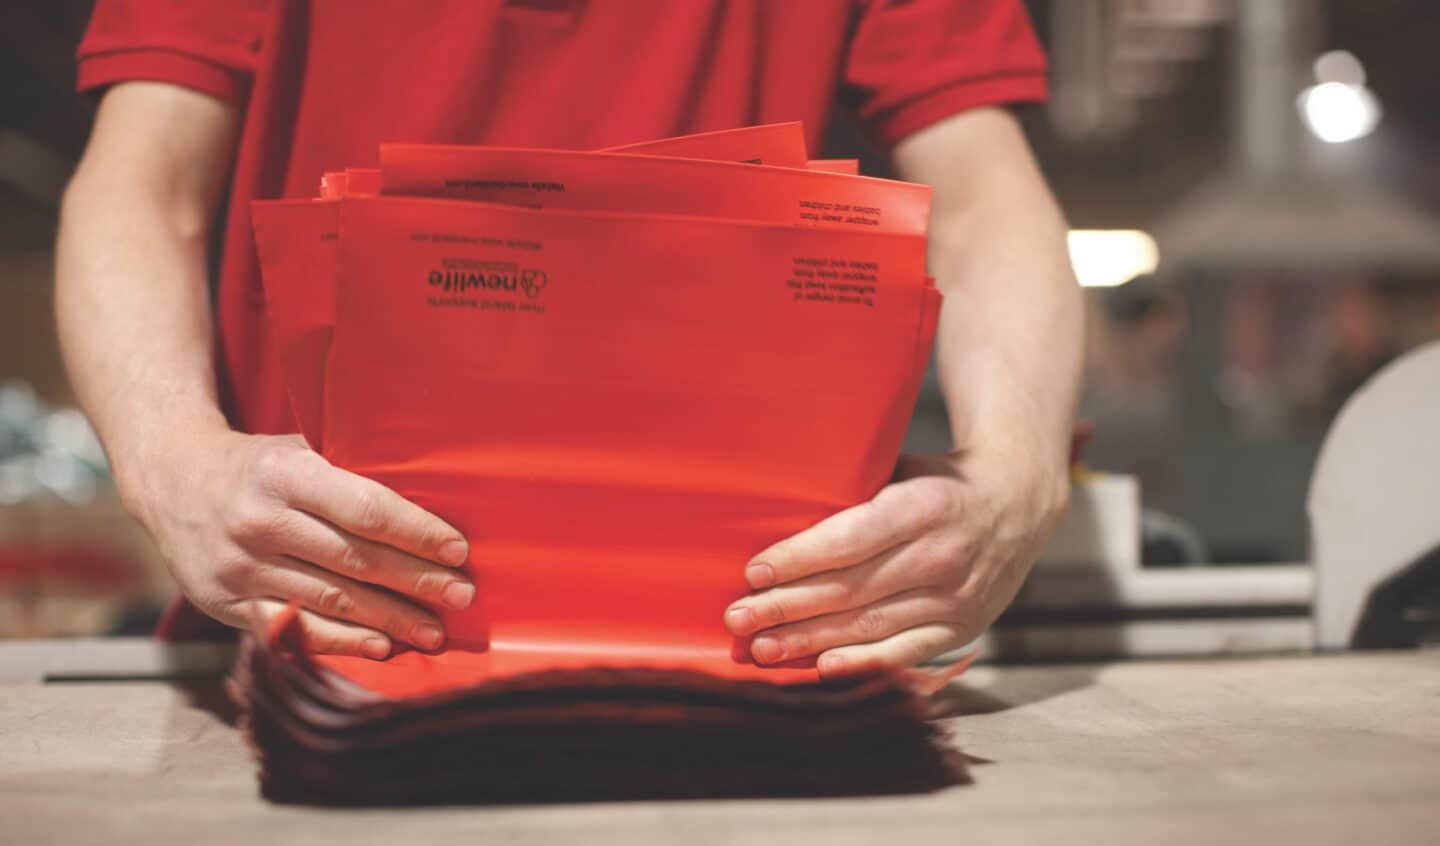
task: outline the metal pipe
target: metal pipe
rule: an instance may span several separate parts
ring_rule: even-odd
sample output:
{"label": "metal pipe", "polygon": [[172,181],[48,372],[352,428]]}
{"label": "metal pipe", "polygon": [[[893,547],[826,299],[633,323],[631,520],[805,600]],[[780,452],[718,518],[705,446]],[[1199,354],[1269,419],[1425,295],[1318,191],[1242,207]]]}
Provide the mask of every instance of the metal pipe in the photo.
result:
{"label": "metal pipe", "polygon": [[1295,102],[1302,84],[1300,73],[1306,49],[1312,46],[1318,12],[1316,0],[1251,0],[1238,4],[1235,84],[1237,109],[1235,133],[1238,167],[1244,177],[1258,181],[1277,181],[1295,173],[1300,126]]}

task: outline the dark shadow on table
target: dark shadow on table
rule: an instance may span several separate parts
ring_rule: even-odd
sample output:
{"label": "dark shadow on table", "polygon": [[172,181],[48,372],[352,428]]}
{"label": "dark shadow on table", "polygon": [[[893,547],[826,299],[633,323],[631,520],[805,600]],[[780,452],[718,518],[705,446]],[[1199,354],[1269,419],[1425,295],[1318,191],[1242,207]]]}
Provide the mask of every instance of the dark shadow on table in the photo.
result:
{"label": "dark shadow on table", "polygon": [[239,710],[236,704],[226,691],[222,679],[213,679],[205,680],[196,679],[175,681],[170,683],[173,688],[182,695],[184,701],[187,706],[207,713],[219,721],[233,728],[238,725]]}
{"label": "dark shadow on table", "polygon": [[1093,684],[1096,672],[1104,665],[1075,663],[1040,666],[1003,666],[1006,671],[982,687],[962,677],[934,695],[930,702],[931,717],[939,719],[996,713],[1046,700]]}

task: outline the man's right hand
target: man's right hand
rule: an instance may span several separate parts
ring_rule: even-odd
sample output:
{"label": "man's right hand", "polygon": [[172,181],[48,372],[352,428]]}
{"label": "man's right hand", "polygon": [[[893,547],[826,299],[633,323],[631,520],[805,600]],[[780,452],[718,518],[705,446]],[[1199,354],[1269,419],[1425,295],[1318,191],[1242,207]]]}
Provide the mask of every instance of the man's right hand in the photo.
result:
{"label": "man's right hand", "polygon": [[434,650],[445,640],[434,609],[469,606],[476,590],[458,569],[467,557],[467,543],[457,530],[374,481],[334,468],[297,437],[253,436],[231,431],[219,408],[213,328],[205,265],[216,205],[229,179],[240,118],[238,104],[174,85],[140,81],[117,84],[103,96],[88,146],[62,203],[55,293],[58,328],[73,386],[106,447],[121,497],[156,538],[185,594],[209,615],[232,625],[261,623],[298,599],[310,646],[320,651],[384,658],[399,642]]}
{"label": "man's right hand", "polygon": [[297,436],[260,436],[224,431],[199,436],[140,473],[143,482],[126,497],[160,546],[185,594],[204,612],[232,626],[262,623],[292,601],[300,601],[307,641],[316,651],[384,658],[397,641],[432,651],[444,643],[444,633],[432,608],[465,609],[474,599],[475,587],[457,568],[467,559],[468,544],[456,529],[380,484],[332,466]]}

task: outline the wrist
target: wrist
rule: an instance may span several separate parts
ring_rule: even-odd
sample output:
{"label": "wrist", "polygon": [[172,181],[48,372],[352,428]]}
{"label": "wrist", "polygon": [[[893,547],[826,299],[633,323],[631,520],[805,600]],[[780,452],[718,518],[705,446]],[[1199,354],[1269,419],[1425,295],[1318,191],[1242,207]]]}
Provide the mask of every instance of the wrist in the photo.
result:
{"label": "wrist", "polygon": [[205,472],[205,457],[224,449],[226,440],[237,435],[217,411],[213,415],[203,413],[181,417],[167,416],[163,423],[156,423],[107,444],[111,469],[117,492],[126,510],[149,529],[159,502],[171,499],[178,482],[184,478]]}
{"label": "wrist", "polygon": [[1001,461],[1027,456],[1063,467],[1068,466],[1075,423],[1073,415],[1055,410],[1046,412],[1033,408],[1017,408],[1004,410],[996,408],[976,417],[962,430],[954,432],[955,455],[993,456]]}

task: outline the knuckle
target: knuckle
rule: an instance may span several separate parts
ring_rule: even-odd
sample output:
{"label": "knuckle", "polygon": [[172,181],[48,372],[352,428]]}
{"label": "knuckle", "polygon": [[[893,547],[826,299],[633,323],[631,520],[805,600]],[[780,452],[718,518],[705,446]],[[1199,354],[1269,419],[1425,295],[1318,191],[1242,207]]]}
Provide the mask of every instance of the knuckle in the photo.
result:
{"label": "knuckle", "polygon": [[361,578],[368,574],[370,567],[369,560],[356,543],[344,542],[341,546],[336,561],[336,567],[338,571],[353,577]]}
{"label": "knuckle", "polygon": [[769,564],[777,581],[786,581],[791,573],[795,571],[793,551],[789,543],[774,546],[763,554],[762,558],[765,563]]}
{"label": "knuckle", "polygon": [[413,593],[417,596],[433,597],[438,596],[449,581],[449,577],[434,572],[422,572],[413,579]]}
{"label": "knuckle", "polygon": [[230,523],[231,535],[246,540],[258,540],[274,537],[283,530],[285,523],[284,511],[256,502],[243,502],[232,510]]}
{"label": "knuckle", "polygon": [[208,616],[225,624],[236,627],[245,627],[253,625],[261,621],[250,600],[220,591],[204,591],[190,594],[188,598],[196,607]]}
{"label": "knuckle", "polygon": [[328,616],[346,616],[352,613],[356,607],[353,600],[344,589],[337,585],[328,585],[321,589],[316,599],[316,609]]}
{"label": "knuckle", "polygon": [[966,618],[969,605],[963,600],[959,590],[935,593],[932,598],[938,613],[938,617],[947,622],[958,622]]}
{"label": "knuckle", "polygon": [[412,514],[405,510],[397,511],[397,527],[405,532],[416,544],[425,549],[435,549],[454,536],[454,532],[437,517],[426,513]]}
{"label": "knuckle", "polygon": [[951,606],[957,615],[968,615],[971,610],[977,608],[980,602],[980,586],[973,580],[968,580],[952,592],[950,598]]}
{"label": "knuckle", "polygon": [[964,560],[960,551],[952,545],[929,545],[917,550],[917,575],[921,581],[927,584],[943,583],[952,580],[962,569]]}
{"label": "knuckle", "polygon": [[243,594],[246,587],[253,583],[260,570],[259,562],[252,557],[238,550],[235,550],[216,559],[215,578],[218,584],[233,593]]}
{"label": "knuckle", "polygon": [[424,618],[418,614],[408,614],[399,610],[390,610],[383,615],[380,626],[382,630],[395,638],[408,641],[411,637],[412,631],[415,625],[421,622]]}
{"label": "knuckle", "polygon": [[372,534],[380,531],[386,526],[386,511],[378,496],[371,492],[364,492],[356,501],[356,524],[358,529],[363,532]]}
{"label": "knuckle", "polygon": [[928,528],[942,524],[948,515],[950,508],[949,496],[941,486],[930,480],[918,480],[908,489],[905,506],[910,519],[919,526]]}
{"label": "knuckle", "polygon": [[757,603],[756,616],[767,626],[771,626],[786,622],[790,619],[790,612],[787,606],[789,601],[785,597],[773,596],[766,601]]}
{"label": "knuckle", "polygon": [[312,475],[312,470],[307,468],[308,462],[304,462],[304,455],[288,449],[283,452],[280,450],[270,453],[276,457],[271,459],[272,464],[261,479],[262,490],[282,502],[293,502],[300,497],[301,490]]}
{"label": "knuckle", "polygon": [[253,464],[253,475],[256,482],[268,493],[283,493],[289,477],[288,470],[289,463],[284,451],[274,446],[267,446],[255,456]]}
{"label": "knuckle", "polygon": [[872,504],[866,504],[856,511],[855,519],[847,520],[836,526],[834,538],[837,549],[847,553],[852,553],[864,547],[867,538],[875,521],[873,514],[876,509]]}
{"label": "knuckle", "polygon": [[815,585],[812,597],[814,603],[833,608],[844,608],[857,599],[863,592],[863,586],[860,579],[850,574],[840,574],[833,578],[827,579]]}
{"label": "knuckle", "polygon": [[970,535],[958,532],[948,539],[945,545],[947,555],[957,563],[970,561],[975,555],[977,550],[975,538]]}
{"label": "knuckle", "polygon": [[888,615],[881,609],[872,607],[865,609],[856,615],[854,622],[855,631],[863,637],[871,639],[877,638],[886,633],[888,622]]}
{"label": "knuckle", "polygon": [[972,558],[975,550],[974,541],[969,536],[959,533],[955,533],[938,539],[933,548],[933,557],[943,564],[948,574],[954,575],[963,571]]}

